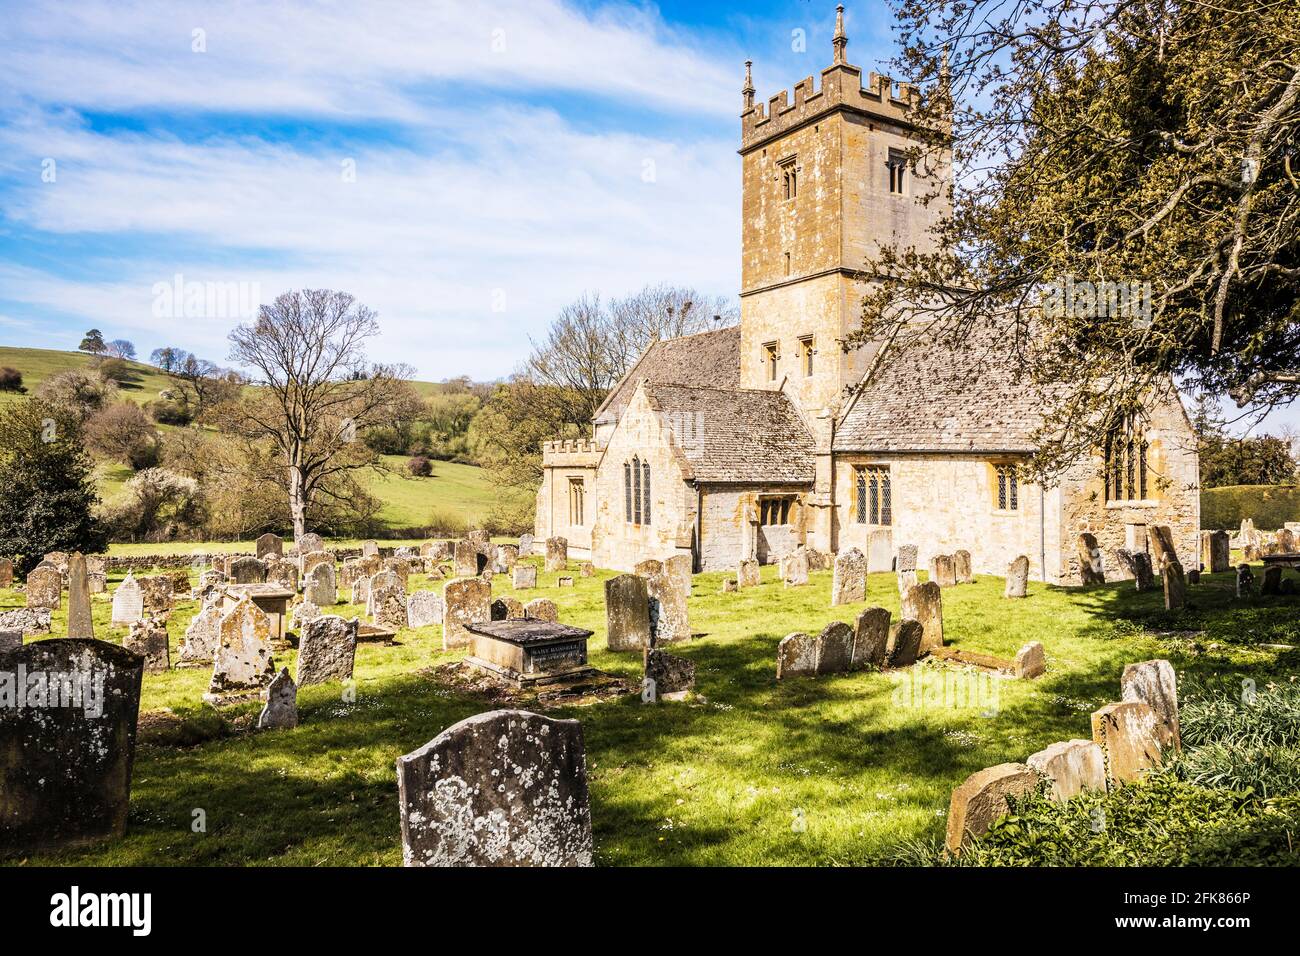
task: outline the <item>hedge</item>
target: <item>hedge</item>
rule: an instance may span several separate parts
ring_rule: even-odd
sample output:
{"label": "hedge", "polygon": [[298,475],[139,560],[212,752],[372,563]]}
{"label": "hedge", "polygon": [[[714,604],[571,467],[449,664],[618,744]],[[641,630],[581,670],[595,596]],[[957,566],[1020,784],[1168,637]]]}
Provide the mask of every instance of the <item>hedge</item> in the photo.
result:
{"label": "hedge", "polygon": [[1240,485],[1205,489],[1201,493],[1201,526],[1205,529],[1237,529],[1244,518],[1253,518],[1257,530],[1278,530],[1288,521],[1300,521],[1300,485]]}

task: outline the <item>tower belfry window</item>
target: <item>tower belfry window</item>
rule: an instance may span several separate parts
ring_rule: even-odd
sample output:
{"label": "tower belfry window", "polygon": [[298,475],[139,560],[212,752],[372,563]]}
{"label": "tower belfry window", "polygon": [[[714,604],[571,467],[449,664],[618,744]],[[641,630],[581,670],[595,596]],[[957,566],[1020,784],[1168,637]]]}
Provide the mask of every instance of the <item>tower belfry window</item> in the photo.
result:
{"label": "tower belfry window", "polygon": [[798,167],[793,158],[780,163],[780,169],[783,200],[791,200],[797,198],[798,190]]}
{"label": "tower belfry window", "polygon": [[900,150],[890,148],[888,152],[887,167],[888,172],[889,190],[890,194],[897,194],[901,195],[905,193],[905,180],[907,168],[906,155]]}

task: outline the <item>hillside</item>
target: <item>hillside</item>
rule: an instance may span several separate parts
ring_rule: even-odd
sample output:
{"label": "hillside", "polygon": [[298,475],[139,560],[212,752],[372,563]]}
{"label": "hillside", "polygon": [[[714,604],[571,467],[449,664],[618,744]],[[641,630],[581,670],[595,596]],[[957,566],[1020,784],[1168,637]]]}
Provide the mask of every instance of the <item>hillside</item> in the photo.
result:
{"label": "hillside", "polygon": [[[12,367],[21,372],[29,396],[44,380],[63,371],[90,368],[95,358],[87,353],[0,346],[0,367]],[[122,398],[141,404],[158,399],[158,393],[169,386],[166,376],[151,366],[136,362],[128,362],[133,374],[132,380],[118,384]],[[24,397],[13,393],[0,393],[0,403],[16,401]]]}

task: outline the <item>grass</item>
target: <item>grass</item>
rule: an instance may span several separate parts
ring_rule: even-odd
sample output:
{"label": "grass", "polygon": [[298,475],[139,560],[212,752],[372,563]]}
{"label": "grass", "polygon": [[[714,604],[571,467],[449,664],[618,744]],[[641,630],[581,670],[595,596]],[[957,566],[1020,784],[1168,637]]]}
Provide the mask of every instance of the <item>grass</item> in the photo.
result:
{"label": "grass", "polygon": [[[87,353],[0,346],[0,367],[14,367],[22,373],[28,396],[32,395],[43,381],[61,372],[73,369],[89,369],[96,359]],[[122,398],[141,404],[156,400],[159,392],[168,388],[168,379],[157,369],[144,363],[128,362],[132,377],[118,386]],[[22,400],[25,396],[13,393],[0,393],[0,404]]]}
{"label": "grass", "polygon": [[[603,865],[827,865],[873,863],[904,840],[934,840],[942,833],[951,789],[977,769],[1025,756],[1057,740],[1089,736],[1089,713],[1116,697],[1123,664],[1160,655],[1173,661],[1183,686],[1238,687],[1245,676],[1263,684],[1300,667],[1296,653],[1256,648],[1256,634],[1300,639],[1295,598],[1260,598],[1243,607],[1230,597],[1231,574],[1209,576],[1192,592],[1195,610],[1167,616],[1158,593],[1136,593],[1128,583],[1082,591],[1031,584],[1027,600],[1006,601],[997,577],[944,591],[945,631],[949,644],[1008,657],[1029,640],[1042,640],[1049,656],[1049,673],[1035,681],[997,681],[997,708],[947,706],[936,700],[911,701],[896,695],[896,677],[874,672],[775,682],[776,643],[792,630],[815,632],[831,620],[851,621],[868,603],[899,611],[893,575],[871,575],[866,604],[829,608],[830,572],[813,574],[810,587],[786,590],[767,567],[760,587],[735,594],[720,594],[722,573],[697,575],[689,608],[695,639],[672,650],[697,662],[697,700],[644,706],[638,695],[550,713],[582,720],[587,745],[597,862]],[[355,702],[345,702],[340,685],[305,688],[299,696],[301,726],[293,731],[256,733],[234,730],[200,702],[210,671],[188,668],[146,677],[142,712],[172,711],[176,725],[164,742],[143,743],[137,753],[128,836],[108,846],[31,859],[41,864],[398,865],[400,852],[394,761],[459,720],[497,705],[434,683],[426,669],[459,656],[442,652],[439,626],[400,633],[398,646],[358,648]],[[542,587],[516,596],[553,598],[565,622],[592,628],[591,661],[601,669],[639,681],[639,657],[606,650],[602,584],[612,574],[601,571],[570,589],[555,589],[555,574],[540,574]],[[174,651],[195,608],[182,603],[169,624]],[[107,624],[109,601],[95,602],[98,633],[111,641],[123,636]],[[190,825],[198,808],[206,815],[206,833],[193,833]],[[276,664],[297,668],[293,651],[276,655]],[[937,665],[921,665],[909,674],[941,676]],[[508,582],[496,576],[494,594],[514,594]],[[0,602],[15,606],[19,596],[0,592]],[[416,576],[412,588],[435,586]]]}

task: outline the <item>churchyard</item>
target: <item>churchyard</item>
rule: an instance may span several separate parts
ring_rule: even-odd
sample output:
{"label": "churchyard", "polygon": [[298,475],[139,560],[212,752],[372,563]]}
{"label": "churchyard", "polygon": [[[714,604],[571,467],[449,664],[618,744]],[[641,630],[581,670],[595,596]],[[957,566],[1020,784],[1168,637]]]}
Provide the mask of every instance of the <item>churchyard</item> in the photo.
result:
{"label": "churchyard", "polygon": [[[581,722],[596,865],[824,865],[938,861],[953,791],[981,769],[1018,761],[1059,741],[1091,738],[1090,714],[1119,698],[1120,677],[1127,664],[1161,658],[1173,664],[1182,702],[1206,693],[1234,695],[1247,679],[1264,688],[1295,680],[1300,632],[1294,594],[1236,596],[1236,572],[1205,574],[1188,588],[1189,607],[1167,612],[1161,586],[1139,593],[1131,580],[1065,589],[1030,582],[1024,599],[1007,599],[1003,577],[985,576],[941,589],[944,650],[909,666],[777,679],[778,647],[789,634],[817,635],[833,621],[852,625],[864,609],[878,605],[899,621],[899,585],[893,571],[868,574],[862,594],[834,586],[831,569],[808,569],[806,586],[785,586],[790,567],[762,566],[756,585],[734,589],[734,573],[699,574],[690,581],[689,639],[666,645],[667,652],[694,663],[694,691],[646,702],[641,652],[609,650],[605,593],[612,573],[547,557],[542,541],[515,570],[490,577],[492,600],[552,601],[560,624],[591,631],[588,663],[618,681],[597,693],[566,698],[466,677],[466,648],[444,649],[443,624],[398,628],[393,643],[358,642],[352,680],[307,684],[296,691],[296,727],[259,730],[260,694],[209,704],[213,666],[184,666],[182,641],[201,605],[187,595],[176,598],[166,628],[170,668],[144,673],[127,828],[124,837],[84,848],[19,856],[29,864],[142,865],[400,865],[403,861],[396,764],[466,718],[509,707]],[[1035,679],[1018,679],[967,663],[994,658],[1009,660],[1034,640],[1045,648],[1047,670]],[[128,628],[112,625],[112,595],[126,575],[110,569],[107,593],[91,596],[95,637],[116,644],[128,638]],[[449,559],[440,574],[410,573],[405,593],[442,592],[453,566]],[[300,646],[275,643],[272,668],[301,679]],[[51,618],[51,635],[68,634],[69,594]],[[370,621],[362,604],[338,603],[324,613]],[[0,613],[25,606],[27,594],[0,590]],[[515,588],[527,568],[536,569],[536,587]],[[204,564],[180,571],[196,587]],[[354,599],[350,587],[337,587],[340,603]]]}

